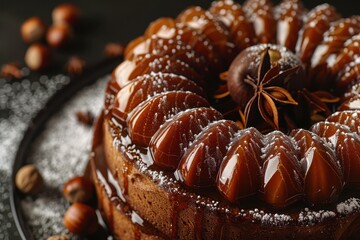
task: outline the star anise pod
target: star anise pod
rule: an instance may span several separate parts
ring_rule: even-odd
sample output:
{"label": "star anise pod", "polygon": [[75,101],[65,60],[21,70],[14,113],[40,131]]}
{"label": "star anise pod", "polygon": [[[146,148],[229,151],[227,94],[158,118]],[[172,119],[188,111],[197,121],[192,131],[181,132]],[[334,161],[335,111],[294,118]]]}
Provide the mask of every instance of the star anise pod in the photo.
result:
{"label": "star anise pod", "polygon": [[248,75],[244,81],[252,87],[254,91],[254,95],[248,102],[245,108],[244,113],[247,127],[249,125],[250,117],[259,113],[263,120],[274,129],[279,129],[279,116],[278,107],[289,104],[294,105],[298,104],[293,98],[288,90],[284,88],[291,79],[291,76],[297,72],[301,66],[297,66],[281,71],[278,63],[275,63],[273,67],[270,60],[269,47],[262,54],[258,69],[257,80]]}
{"label": "star anise pod", "polygon": [[329,109],[329,104],[334,104],[338,102],[339,98],[334,96],[330,93],[326,91],[319,91],[311,92],[304,88],[299,91],[300,94],[303,100],[305,101],[310,112],[310,118],[312,123],[314,123],[325,120],[332,112],[330,108]]}

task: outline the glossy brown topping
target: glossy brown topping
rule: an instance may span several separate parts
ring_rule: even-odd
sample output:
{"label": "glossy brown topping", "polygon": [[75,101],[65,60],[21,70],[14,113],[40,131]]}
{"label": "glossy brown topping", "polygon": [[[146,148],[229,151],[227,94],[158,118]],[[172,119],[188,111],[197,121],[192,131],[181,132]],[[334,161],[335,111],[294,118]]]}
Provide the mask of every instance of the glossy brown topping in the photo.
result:
{"label": "glossy brown topping", "polygon": [[[181,42],[182,44],[190,47],[191,51],[195,51],[197,55],[202,57],[206,59],[207,65],[205,68],[207,68],[214,73],[219,71],[223,69],[223,64],[220,60],[219,54],[215,51],[212,43],[207,37],[207,36],[193,29],[182,23],[178,23],[174,20],[170,18],[160,18],[149,25],[146,31],[144,36],[137,38],[130,42],[125,50],[125,55],[126,59],[133,59],[134,55],[141,55],[147,52],[152,53],[148,50],[150,46],[149,42],[151,38],[177,42]],[[175,48],[170,48],[165,45],[160,45],[160,50],[162,46],[167,50],[171,51]]]}
{"label": "glossy brown topping", "polygon": [[166,73],[152,73],[150,74],[142,75],[132,81],[124,87],[118,92],[116,96],[114,105],[112,109],[112,114],[119,120],[125,121],[127,117],[127,114],[140,104],[140,103],[153,96],[157,94],[169,91],[189,91],[199,95],[205,97],[205,94],[202,88],[201,88],[193,82],[182,76]]}
{"label": "glossy brown topping", "polygon": [[258,193],[261,183],[261,171],[260,171],[262,164],[261,154],[261,149],[263,145],[262,141],[263,137],[261,133],[254,128],[249,128],[238,132],[232,141],[229,149],[220,167],[216,182],[218,190],[225,196],[225,198],[231,202],[235,203],[239,200]]}
{"label": "glossy brown topping", "polygon": [[336,80],[334,89],[335,89],[337,93],[342,94],[359,80],[360,80],[360,57],[357,57],[354,61],[350,63],[345,67],[343,71],[338,74],[338,78]]}
{"label": "glossy brown topping", "polygon": [[139,62],[149,54],[160,56],[170,56],[175,59],[180,60],[188,64],[193,68],[199,73],[206,76],[209,76],[209,71],[207,61],[205,57],[200,55],[191,48],[191,46],[184,43],[181,40],[160,38],[154,35],[149,38],[145,39],[142,41],[138,42],[136,46],[134,46],[132,50],[128,50],[128,60]]}
{"label": "glossy brown topping", "polygon": [[323,205],[335,202],[338,199],[343,187],[344,183],[342,172],[339,165],[338,165],[336,156],[334,152],[327,143],[317,135],[309,131],[302,129],[293,130],[290,135],[298,143],[301,158],[300,161],[302,169],[305,174],[304,181],[304,191],[306,200],[312,205]]}
{"label": "glossy brown topping", "polygon": [[162,125],[152,138],[149,147],[155,163],[156,164],[167,169],[175,170],[177,167],[181,158],[185,151],[189,146],[189,144],[195,140],[196,135],[200,133],[209,123],[222,119],[222,115],[214,109],[210,108],[197,108],[195,109],[190,109],[179,113]]}
{"label": "glossy brown topping", "polygon": [[276,41],[277,44],[282,45],[286,47],[290,50],[294,52],[296,45],[298,37],[299,30],[301,29],[303,22],[302,23],[303,13],[303,6],[301,2],[297,0],[283,0],[275,9],[275,18],[277,22]]}
{"label": "glossy brown topping", "polygon": [[130,112],[127,119],[127,123],[129,134],[132,140],[132,142],[141,146],[148,146],[151,138],[159,128],[165,121],[181,111],[191,108],[202,107],[209,107],[209,103],[203,98],[196,94],[189,92],[173,91],[171,92],[166,92],[155,96],[143,102]]}
{"label": "glossy brown topping", "polygon": [[336,57],[334,61],[330,61],[329,65],[330,65],[332,73],[333,74],[335,75],[345,69],[345,68],[349,63],[354,61],[356,58],[360,56],[360,34],[356,34],[358,35],[355,35],[349,39],[344,43],[344,46],[340,51]]}
{"label": "glossy brown topping", "polygon": [[342,103],[337,109],[338,111],[353,110],[360,110],[360,95],[355,95],[355,96],[345,99]]}
{"label": "glossy brown topping", "polygon": [[353,110],[349,110],[347,111],[342,111],[333,113],[333,114],[326,119],[326,121],[332,122],[336,122],[346,126],[349,127],[352,132],[357,133],[360,137],[360,111]]}
{"label": "glossy brown topping", "polygon": [[274,45],[258,45],[245,50],[235,59],[230,67],[228,74],[228,88],[234,101],[237,102],[244,111],[246,126],[253,126],[260,127],[259,124],[263,124],[263,120],[271,129],[280,129],[278,108],[285,105],[297,105],[288,89],[296,91],[302,83],[300,77],[303,71],[298,59],[284,48],[280,48]]}
{"label": "glossy brown topping", "polygon": [[295,147],[296,144],[289,137],[278,131],[274,131],[265,136],[264,144],[265,148],[263,150],[264,154],[263,158],[264,162],[262,170],[263,175],[262,182],[262,191],[265,202],[276,208],[284,208],[302,199],[303,195],[303,175],[300,164],[298,160],[298,153]]}
{"label": "glossy brown topping", "polygon": [[328,30],[331,22],[338,20],[340,17],[335,8],[327,4],[321,4],[314,8],[307,14],[305,18],[305,22],[300,32],[299,31],[299,36],[298,41],[296,47],[296,52],[298,56],[299,56],[303,63],[308,63],[311,59],[316,47],[322,42],[324,32]]}
{"label": "glossy brown topping", "polygon": [[336,155],[342,169],[346,186],[352,189],[360,189],[360,174],[359,176],[360,168],[360,139],[358,135],[354,133],[347,127],[338,123],[330,122],[320,122],[311,127],[311,131],[315,133],[326,140],[332,147],[335,151]]}
{"label": "glossy brown topping", "polygon": [[231,139],[239,129],[234,121],[227,120],[220,120],[209,125],[198,135],[194,141],[185,152],[175,173],[178,179],[186,185],[192,187],[207,187],[214,186],[217,174],[221,163],[227,151],[227,147],[231,140]]}
{"label": "glossy brown topping", "polygon": [[275,19],[273,15],[273,6],[270,0],[247,0],[243,6],[246,13],[251,22],[253,23],[256,35],[259,43],[274,43],[276,32],[276,23]]}
{"label": "glossy brown topping", "polygon": [[331,80],[335,77],[330,75],[331,71],[326,60],[332,55],[336,55],[340,50],[343,46],[346,41],[355,34],[358,34],[360,31],[360,16],[355,16],[339,20],[330,24],[330,28],[323,35],[323,40],[321,44],[317,46],[311,59],[311,65],[309,71],[310,76],[314,82],[313,86],[314,86],[318,89],[328,89],[331,84]]}
{"label": "glossy brown topping", "polygon": [[139,62],[135,62],[127,60],[123,61],[114,71],[115,79],[120,88],[124,87],[127,84],[139,76],[153,72],[156,73],[160,72],[165,73],[171,73],[184,76],[189,79],[197,83],[201,86],[205,85],[203,77],[186,63],[182,61],[171,56],[163,56],[151,55],[146,57]]}
{"label": "glossy brown topping", "polygon": [[353,97],[360,95],[360,80],[359,80],[354,83],[354,84],[349,87],[343,95],[341,100],[343,100]]}
{"label": "glossy brown topping", "polygon": [[230,62],[234,54],[234,50],[235,46],[230,36],[231,36],[229,32],[210,12],[206,11],[200,7],[190,7],[178,15],[177,21],[183,23],[190,28],[195,30],[205,35],[211,42],[216,50],[225,61]]}
{"label": "glossy brown topping", "polygon": [[229,29],[233,39],[236,45],[237,49],[242,50],[255,44],[257,40],[254,28],[252,22],[249,22],[245,13],[239,4],[236,3],[231,0],[224,0],[222,1],[217,1],[213,2],[209,11],[214,15]]}

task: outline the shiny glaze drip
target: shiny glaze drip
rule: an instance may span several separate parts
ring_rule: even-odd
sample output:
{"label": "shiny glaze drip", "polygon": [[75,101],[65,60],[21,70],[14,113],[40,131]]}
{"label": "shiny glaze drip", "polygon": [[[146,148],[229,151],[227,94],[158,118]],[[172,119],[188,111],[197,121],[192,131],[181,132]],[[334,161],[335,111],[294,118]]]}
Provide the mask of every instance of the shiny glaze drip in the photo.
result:
{"label": "shiny glaze drip", "polygon": [[205,94],[202,88],[197,85],[193,82],[182,76],[177,75],[173,74],[163,73],[152,73],[144,75],[138,77],[132,81],[119,91],[117,92],[114,105],[112,108],[112,115],[121,121],[126,121],[127,115],[142,102],[158,94],[169,91],[189,91],[197,94],[204,97]]}
{"label": "shiny glaze drip", "polygon": [[205,107],[209,107],[209,103],[203,98],[196,94],[190,92],[176,91],[170,91],[155,96],[143,102],[139,105],[128,115],[127,122],[130,137],[135,144],[147,147],[152,137],[159,128],[165,121],[181,111],[192,108]]}

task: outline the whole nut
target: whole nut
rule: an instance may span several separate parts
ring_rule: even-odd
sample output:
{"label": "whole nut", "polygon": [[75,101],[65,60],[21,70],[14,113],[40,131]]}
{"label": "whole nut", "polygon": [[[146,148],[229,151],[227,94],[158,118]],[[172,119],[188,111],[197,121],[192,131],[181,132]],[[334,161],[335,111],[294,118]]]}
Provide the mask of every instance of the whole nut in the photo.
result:
{"label": "whole nut", "polygon": [[97,217],[95,210],[87,205],[80,203],[75,203],[69,207],[64,216],[64,218],[63,222],[66,228],[71,232],[81,236],[88,236],[93,234],[98,230],[99,226],[98,220]]}
{"label": "whole nut", "polygon": [[69,25],[65,24],[57,24],[49,27],[46,38],[47,39],[47,43],[52,47],[57,48],[62,47],[70,43],[71,39],[72,39],[73,33],[72,29]]}
{"label": "whole nut", "polygon": [[51,236],[46,239],[48,240],[70,240],[70,237],[66,235],[53,235],[55,236]]}
{"label": "whole nut", "polygon": [[21,35],[24,41],[28,43],[31,43],[42,40],[44,38],[46,31],[46,25],[42,19],[36,16],[34,16],[24,21],[20,29]]}
{"label": "whole nut", "polygon": [[54,8],[52,15],[53,24],[64,24],[64,23],[72,25],[76,24],[79,20],[80,15],[80,11],[78,7],[76,5],[68,3],[63,3],[65,4],[61,4]]}
{"label": "whole nut", "polygon": [[26,165],[19,169],[19,170],[16,175],[15,180],[16,187],[23,193],[33,195],[35,195],[42,191],[44,187],[44,182],[42,177],[40,173],[37,168],[33,165]]}
{"label": "whole nut", "polygon": [[69,180],[64,186],[63,192],[66,199],[71,203],[80,202],[84,203],[88,203],[92,200],[94,196],[95,190],[93,183],[80,175]]}
{"label": "whole nut", "polygon": [[30,69],[34,71],[38,71],[44,69],[50,65],[51,63],[51,53],[49,48],[42,44],[36,43],[30,46],[27,50],[25,56],[25,62]]}

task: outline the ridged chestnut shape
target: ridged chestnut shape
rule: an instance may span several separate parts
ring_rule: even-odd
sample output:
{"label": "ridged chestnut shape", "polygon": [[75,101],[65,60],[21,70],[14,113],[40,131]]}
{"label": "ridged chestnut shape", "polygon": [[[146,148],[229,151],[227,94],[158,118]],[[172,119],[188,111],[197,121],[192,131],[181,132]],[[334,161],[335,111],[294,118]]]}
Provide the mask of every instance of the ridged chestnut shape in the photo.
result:
{"label": "ridged chestnut shape", "polygon": [[326,121],[331,122],[336,122],[344,125],[350,128],[351,131],[357,133],[360,137],[360,111],[352,110],[348,110],[346,111],[342,111],[336,112],[329,116],[326,120]]}
{"label": "ridged chestnut shape", "polygon": [[208,11],[206,11],[200,7],[196,6],[197,7],[190,7],[178,15],[177,21],[183,23],[190,28],[195,30],[205,35],[210,41],[214,47],[214,48],[226,62],[229,62],[232,57],[235,46],[232,42],[230,34],[227,28],[223,25]]}
{"label": "ridged chestnut shape", "polygon": [[201,88],[193,82],[182,76],[166,73],[152,73],[150,74],[142,75],[132,81],[119,91],[116,96],[114,105],[112,111],[113,116],[120,120],[125,121],[127,117],[127,114],[140,104],[140,103],[153,96],[160,93],[170,91],[189,91],[197,94],[204,97],[205,94],[202,88]]}
{"label": "ridged chestnut shape", "polygon": [[319,122],[311,127],[311,131],[315,133],[326,140],[327,142],[331,144],[334,149],[343,171],[344,178],[346,186],[352,189],[360,189],[360,137],[354,133],[347,127],[338,123],[328,122]]}
{"label": "ridged chestnut shape", "polygon": [[209,125],[198,135],[194,141],[185,152],[175,173],[178,179],[186,185],[190,187],[207,187],[214,186],[217,174],[221,163],[227,151],[227,147],[231,140],[231,139],[239,129],[235,122],[228,120],[220,120]]}
{"label": "ridged chestnut shape", "polygon": [[360,95],[355,95],[355,96],[345,99],[338,108],[337,110],[339,111],[354,110],[360,110]]}
{"label": "ridged chestnut shape", "polygon": [[166,92],[155,96],[143,102],[130,112],[127,119],[127,123],[129,134],[133,142],[141,146],[148,146],[151,138],[159,128],[165,121],[181,111],[191,108],[202,107],[209,107],[209,103],[202,97],[196,94],[190,92],[173,91],[169,92]]}
{"label": "ridged chestnut shape", "polygon": [[323,40],[323,36],[324,32],[328,30],[331,22],[338,20],[340,16],[334,7],[328,4],[321,4],[316,7],[309,12],[305,18],[306,20],[300,32],[299,31],[299,36],[296,47],[296,52],[302,61],[302,62],[306,63],[310,61],[313,54],[316,48],[321,42]]}
{"label": "ridged chestnut shape", "polygon": [[298,160],[298,153],[295,147],[296,144],[291,139],[291,138],[278,131],[274,131],[266,135],[264,143],[265,147],[263,150],[264,154],[263,158],[264,162],[262,172],[263,172],[262,185],[262,191],[265,202],[276,208],[284,208],[300,200],[303,196],[303,175],[300,164]]}
{"label": "ridged chestnut shape", "polygon": [[165,73],[171,73],[184,76],[200,85],[201,86],[205,86],[203,77],[186,63],[182,61],[171,56],[164,56],[150,55],[139,62],[137,62],[126,60],[124,61],[115,69],[113,74],[116,81],[120,88],[122,88],[137,77],[145,74],[149,74],[153,72],[158,73],[160,72]]}
{"label": "ridged chestnut shape", "polygon": [[[332,54],[336,55],[344,45],[344,44],[349,38],[355,34],[360,33],[360,16],[352,16],[352,17],[339,20],[330,24],[330,28],[324,33],[323,38],[324,39],[321,44],[317,46],[311,59],[311,63],[309,71],[310,75],[315,84],[313,84],[316,89],[329,89],[329,84],[333,84],[334,79],[336,76],[331,76],[331,70],[327,62],[326,62]],[[335,88],[339,92],[337,84]]]}
{"label": "ridged chestnut shape", "polygon": [[342,94],[354,84],[359,80],[360,72],[360,56],[357,56],[355,60],[351,62],[345,67],[343,71],[339,73],[335,83],[335,85],[334,89],[335,89],[337,93]]}
{"label": "ridged chestnut shape", "polygon": [[210,75],[206,58],[198,53],[189,45],[185,43],[180,40],[174,39],[169,39],[158,37],[155,35],[148,38],[143,38],[136,43],[131,50],[128,50],[127,55],[128,55],[127,60],[139,62],[141,59],[146,58],[148,54],[160,56],[170,56],[176,59],[186,63],[193,68],[199,73],[206,76],[210,76]]}
{"label": "ridged chestnut shape", "polygon": [[194,141],[197,134],[198,134],[211,122],[222,119],[222,115],[214,109],[210,108],[196,108],[194,109],[190,109],[179,113],[162,125],[152,138],[149,147],[155,163],[159,166],[169,169],[175,170],[178,165],[181,158],[190,143]]}
{"label": "ridged chestnut shape", "polygon": [[359,49],[360,41],[360,34],[357,34],[350,38],[345,42],[343,47],[337,55],[335,60],[330,64],[331,70],[334,75],[344,70],[347,65],[351,62],[355,60],[357,56],[360,56],[360,47]]}
{"label": "ridged chestnut shape", "polygon": [[134,40],[130,43],[128,48],[125,50],[131,51],[134,47],[145,39],[150,37],[154,35],[158,38],[178,40],[189,46],[197,53],[201,56],[205,57],[209,65],[209,70],[214,73],[218,73],[223,68],[223,64],[220,60],[220,55],[215,51],[212,43],[205,34],[200,32],[195,29],[190,28],[187,24],[177,22],[173,19],[169,18],[161,18],[151,23],[146,30],[144,37],[138,40]]}
{"label": "ridged chestnut shape", "polygon": [[254,28],[252,22],[249,21],[242,7],[237,3],[233,1],[214,1],[209,11],[219,19],[229,30],[235,43],[238,50],[242,50],[253,45],[257,43],[257,40]]}
{"label": "ridged chestnut shape", "polygon": [[247,16],[253,24],[259,43],[273,43],[275,38],[276,30],[276,22],[273,15],[273,6],[270,0],[247,0],[243,5],[244,10],[247,14]]}
{"label": "ridged chestnut shape", "polygon": [[302,168],[305,173],[304,182],[304,191],[306,200],[312,205],[324,205],[335,202],[338,199],[344,185],[343,175],[339,165],[338,165],[335,153],[326,142],[317,135],[309,131],[301,129],[291,131],[291,135],[298,144],[301,158],[300,161]]}
{"label": "ridged chestnut shape", "polygon": [[235,203],[239,200],[255,194],[259,191],[261,183],[261,173],[260,169],[262,165],[261,150],[263,144],[262,139],[263,137],[261,133],[254,128],[249,128],[238,132],[232,141],[229,149],[220,167],[216,182],[217,187],[221,194],[225,196],[225,198],[231,202]]}
{"label": "ridged chestnut shape", "polygon": [[287,47],[290,50],[294,52],[296,45],[299,31],[302,26],[303,10],[303,6],[301,2],[297,0],[283,0],[279,5],[275,7],[275,17],[277,24],[276,39],[277,44]]}

